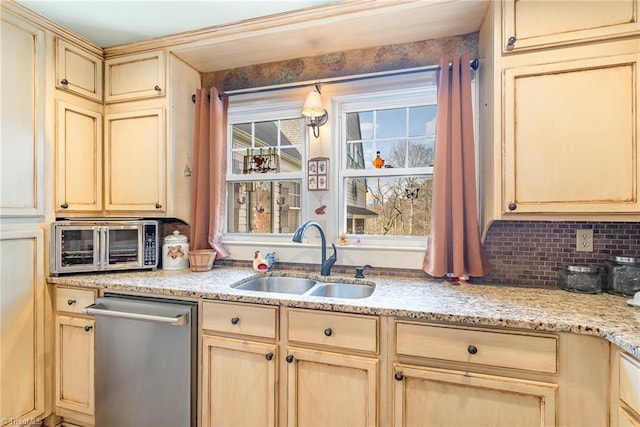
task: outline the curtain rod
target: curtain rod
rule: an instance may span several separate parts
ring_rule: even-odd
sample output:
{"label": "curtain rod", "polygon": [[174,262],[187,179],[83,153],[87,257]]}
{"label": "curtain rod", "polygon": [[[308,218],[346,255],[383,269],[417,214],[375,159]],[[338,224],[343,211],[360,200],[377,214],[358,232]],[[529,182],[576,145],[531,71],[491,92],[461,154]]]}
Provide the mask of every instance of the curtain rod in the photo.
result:
{"label": "curtain rod", "polygon": [[[218,94],[219,99],[235,95],[262,93],[286,89],[295,89],[310,86],[335,83],[343,83],[384,77],[413,74],[423,72],[440,69],[439,65],[428,66],[406,69],[348,76],[339,77],[317,80],[311,80],[307,81],[260,87],[234,90]],[[470,61],[470,68],[476,71],[479,67],[479,60],[476,58]],[[195,104],[195,93],[191,98]],[[453,63],[448,63],[450,69]]]}

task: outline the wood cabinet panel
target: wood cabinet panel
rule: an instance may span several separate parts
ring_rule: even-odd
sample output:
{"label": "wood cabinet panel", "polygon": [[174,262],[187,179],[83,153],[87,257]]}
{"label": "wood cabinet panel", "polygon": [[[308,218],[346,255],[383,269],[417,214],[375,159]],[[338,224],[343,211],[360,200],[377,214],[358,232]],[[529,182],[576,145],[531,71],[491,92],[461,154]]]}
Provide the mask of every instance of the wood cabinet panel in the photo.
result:
{"label": "wood cabinet panel", "polygon": [[[502,2],[503,14],[503,51],[506,52],[562,45],[573,43],[598,40],[605,38],[620,37],[640,33],[640,24],[638,18],[639,0],[593,1],[582,2],[561,0],[553,1],[525,0],[506,0]],[[512,36],[516,41],[510,43]]]}
{"label": "wood cabinet panel", "polygon": [[397,322],[396,327],[396,351],[398,355],[403,355],[471,363],[482,365],[525,370],[548,373],[555,373],[557,369],[557,339],[553,337],[545,337],[515,333],[482,331],[459,328],[435,326]]}
{"label": "wood cabinet panel", "polygon": [[56,389],[55,394],[56,406],[89,415],[93,415],[95,403],[94,394],[94,320],[83,318],[58,315],[56,319]]}
{"label": "wood cabinet panel", "polygon": [[277,345],[208,336],[204,336],[202,346],[202,426],[247,426],[275,426],[277,418],[277,372],[278,356]]}
{"label": "wood cabinet panel", "polygon": [[105,103],[115,102],[162,96],[165,94],[165,62],[164,51],[158,50],[143,53],[112,58],[105,61]]}
{"label": "wood cabinet panel", "polygon": [[102,131],[103,133],[101,106],[95,105],[94,109],[83,108],[66,102],[59,101],[57,108],[56,169],[56,212],[100,212],[102,208],[103,196],[102,189],[103,185],[102,174]]}
{"label": "wood cabinet panel", "polygon": [[632,54],[505,69],[504,74],[504,190],[503,213],[607,213],[640,212],[637,142],[640,117],[637,104],[640,97],[640,54]]}
{"label": "wood cabinet panel", "polygon": [[620,359],[619,396],[621,401],[625,402],[636,414],[640,415],[640,362],[625,354],[621,354]]}
{"label": "wood cabinet panel", "polygon": [[271,306],[254,306],[247,304],[243,304],[219,302],[204,302],[202,306],[203,311],[202,316],[202,329],[219,332],[274,339],[277,337],[277,324],[278,308]]}
{"label": "wood cabinet panel", "polygon": [[396,377],[394,388],[394,426],[432,425],[436,426],[455,425],[525,426],[555,426],[556,392],[557,386],[553,384],[465,372],[395,364],[394,369]]}
{"label": "wood cabinet panel", "polygon": [[26,229],[18,231],[0,231],[0,323],[2,327],[2,333],[0,337],[0,374],[2,385],[0,392],[0,412],[3,420],[2,425],[12,420],[35,419],[45,413],[45,337],[44,304],[45,282],[43,269],[44,263],[43,231]]}
{"label": "wood cabinet panel", "polygon": [[160,214],[166,211],[167,158],[164,108],[151,109],[111,114],[105,115],[105,210],[110,211],[148,211]]}
{"label": "wood cabinet panel", "polygon": [[290,348],[287,355],[287,397],[288,419],[287,426],[373,426],[377,425],[377,403],[378,359],[341,354]]}
{"label": "wood cabinet panel", "polygon": [[82,314],[82,309],[92,304],[94,304],[97,291],[93,290],[88,290],[60,287],[56,288],[55,302],[57,311],[75,314]]}
{"label": "wood cabinet panel", "polygon": [[96,101],[102,102],[103,94],[103,61],[101,57],[90,53],[58,37],[56,45],[56,87],[60,89],[67,90]]}
{"label": "wood cabinet panel", "polygon": [[44,214],[44,171],[45,147],[44,143],[45,121],[45,44],[43,31],[3,10],[0,19],[0,85],[2,89],[0,127],[0,216],[40,216]]}

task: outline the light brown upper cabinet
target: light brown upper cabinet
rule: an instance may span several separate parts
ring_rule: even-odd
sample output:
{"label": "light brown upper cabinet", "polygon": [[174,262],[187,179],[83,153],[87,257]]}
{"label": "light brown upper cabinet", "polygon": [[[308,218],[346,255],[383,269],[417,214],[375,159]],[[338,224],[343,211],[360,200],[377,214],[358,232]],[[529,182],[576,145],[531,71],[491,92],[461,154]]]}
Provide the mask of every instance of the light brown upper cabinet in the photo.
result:
{"label": "light brown upper cabinet", "polygon": [[638,105],[640,98],[640,53],[631,53],[626,55],[602,56],[504,69],[504,97],[503,116],[504,132],[502,213],[640,213],[638,157],[638,131],[640,124]]}
{"label": "light brown upper cabinet", "polygon": [[56,169],[56,212],[61,213],[71,212],[98,213],[102,211],[102,164],[102,135],[103,131],[101,105],[90,103],[84,107],[67,102],[58,101],[57,108]]}
{"label": "light brown upper cabinet", "polygon": [[158,50],[148,52],[111,58],[105,61],[105,102],[109,103],[164,96],[166,92],[165,71],[166,66],[165,61],[164,51]]}
{"label": "light brown upper cabinet", "polygon": [[512,52],[606,39],[640,34],[640,24],[638,18],[640,1],[636,0],[596,1],[575,1],[559,0],[551,1],[529,0],[503,0],[503,19],[502,46],[503,52]]}
{"label": "light brown upper cabinet", "polygon": [[103,61],[101,57],[84,50],[63,40],[58,38],[56,45],[56,88],[66,90],[96,101],[102,102],[103,90]]}

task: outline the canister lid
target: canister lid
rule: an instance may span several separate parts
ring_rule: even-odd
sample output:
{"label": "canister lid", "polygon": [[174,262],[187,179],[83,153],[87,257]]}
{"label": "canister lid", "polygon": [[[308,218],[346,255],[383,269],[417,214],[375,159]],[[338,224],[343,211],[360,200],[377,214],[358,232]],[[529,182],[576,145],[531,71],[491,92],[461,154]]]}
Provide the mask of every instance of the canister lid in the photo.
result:
{"label": "canister lid", "polygon": [[169,235],[165,237],[165,243],[187,243],[188,239],[186,236],[180,234],[180,231],[176,230],[174,230],[172,235]]}
{"label": "canister lid", "polygon": [[565,270],[569,272],[580,273],[598,273],[599,271],[598,267],[596,266],[582,265],[569,265],[565,267]]}
{"label": "canister lid", "polygon": [[640,258],[623,256],[612,256],[614,257],[609,257],[609,260],[617,263],[624,264],[636,264],[640,263]]}

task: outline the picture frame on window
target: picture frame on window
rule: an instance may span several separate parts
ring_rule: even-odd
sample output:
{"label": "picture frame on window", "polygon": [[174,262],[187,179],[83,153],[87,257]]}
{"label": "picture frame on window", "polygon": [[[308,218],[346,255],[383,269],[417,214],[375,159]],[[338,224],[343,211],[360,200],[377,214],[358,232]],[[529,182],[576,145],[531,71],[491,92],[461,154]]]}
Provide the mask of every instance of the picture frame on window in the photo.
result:
{"label": "picture frame on window", "polygon": [[308,174],[308,190],[312,191],[321,190],[328,190],[328,179],[329,159],[326,157],[317,157],[309,160],[307,170]]}

